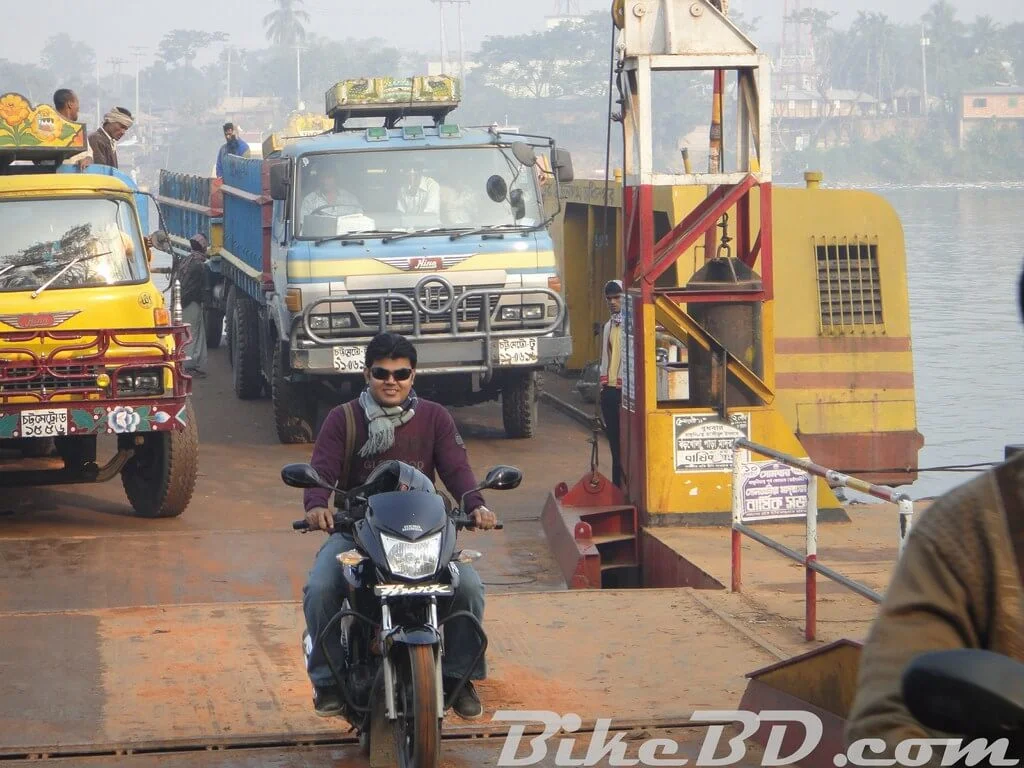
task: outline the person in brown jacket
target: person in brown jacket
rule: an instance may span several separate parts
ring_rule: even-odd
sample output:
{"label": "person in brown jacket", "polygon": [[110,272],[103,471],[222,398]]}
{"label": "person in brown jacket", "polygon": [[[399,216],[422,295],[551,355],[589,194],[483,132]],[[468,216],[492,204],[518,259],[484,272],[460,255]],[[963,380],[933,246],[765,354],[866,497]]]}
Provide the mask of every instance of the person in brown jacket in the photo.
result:
{"label": "person in brown jacket", "polygon": [[133,117],[129,111],[122,107],[115,107],[104,116],[102,125],[87,138],[93,153],[93,163],[118,168],[116,144],[132,126],[134,122]]}
{"label": "person in brown jacket", "polygon": [[[862,649],[857,690],[844,734],[848,744],[864,739],[882,739],[888,747],[885,753],[866,752],[873,759],[893,759],[896,744],[905,739],[950,737],[925,728],[910,715],[901,695],[901,677],[913,657],[925,652],[966,648],[988,650],[1024,662],[1024,588],[1021,575],[1024,551],[1024,452],[943,495],[924,511],[911,529],[880,610]],[[1021,315],[1024,319],[1024,273],[1018,286]],[[931,765],[940,765],[942,749],[934,750]]]}

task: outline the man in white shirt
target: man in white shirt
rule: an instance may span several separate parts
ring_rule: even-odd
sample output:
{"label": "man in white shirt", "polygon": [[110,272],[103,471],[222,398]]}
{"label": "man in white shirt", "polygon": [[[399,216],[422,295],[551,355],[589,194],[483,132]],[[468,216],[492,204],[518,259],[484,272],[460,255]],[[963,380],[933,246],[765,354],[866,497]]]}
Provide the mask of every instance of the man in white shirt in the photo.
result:
{"label": "man in white shirt", "polygon": [[440,215],[440,186],[435,180],[424,175],[424,165],[422,160],[414,159],[405,168],[405,182],[399,191],[397,204],[398,212],[415,215]]}
{"label": "man in white shirt", "polygon": [[300,213],[302,220],[311,215],[339,217],[362,213],[364,208],[357,197],[347,190],[341,187],[338,171],[334,166],[324,163],[317,171],[316,189],[305,195],[302,202]]}

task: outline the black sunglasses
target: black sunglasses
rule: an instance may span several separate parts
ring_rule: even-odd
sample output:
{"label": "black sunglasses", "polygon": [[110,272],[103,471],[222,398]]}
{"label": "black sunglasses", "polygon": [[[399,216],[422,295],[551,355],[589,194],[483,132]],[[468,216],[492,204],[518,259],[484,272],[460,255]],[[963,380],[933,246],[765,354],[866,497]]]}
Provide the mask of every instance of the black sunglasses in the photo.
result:
{"label": "black sunglasses", "polygon": [[393,371],[382,367],[372,367],[371,374],[374,379],[382,381],[386,381],[393,376],[396,382],[400,382],[408,380],[412,376],[413,370],[410,368],[402,368]]}

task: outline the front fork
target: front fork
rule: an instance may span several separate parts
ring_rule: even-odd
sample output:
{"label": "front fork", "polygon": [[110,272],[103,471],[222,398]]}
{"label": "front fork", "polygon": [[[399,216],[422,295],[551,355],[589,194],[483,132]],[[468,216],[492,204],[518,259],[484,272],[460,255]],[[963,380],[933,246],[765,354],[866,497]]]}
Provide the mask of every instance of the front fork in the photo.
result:
{"label": "front fork", "polygon": [[[395,692],[394,685],[395,679],[394,666],[389,654],[385,651],[382,655],[386,717],[393,721],[398,718],[395,702]],[[442,652],[443,638],[441,643],[434,647],[435,663],[436,693],[438,701],[438,712],[445,712],[445,700],[443,688]],[[387,648],[386,641],[393,630],[389,606],[386,600],[381,605],[382,617],[382,622],[379,646],[383,649]],[[431,629],[438,630],[438,624],[437,601],[436,597],[431,597],[428,613],[428,623]]]}

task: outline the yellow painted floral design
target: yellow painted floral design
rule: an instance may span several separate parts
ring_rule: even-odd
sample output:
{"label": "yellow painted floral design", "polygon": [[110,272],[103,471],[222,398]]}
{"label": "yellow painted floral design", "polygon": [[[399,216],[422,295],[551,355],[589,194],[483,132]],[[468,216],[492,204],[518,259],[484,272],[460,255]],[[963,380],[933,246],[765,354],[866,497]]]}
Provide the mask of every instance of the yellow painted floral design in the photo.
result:
{"label": "yellow painted floral design", "polygon": [[24,98],[17,94],[6,94],[0,100],[0,118],[10,126],[16,126],[25,121],[29,116],[31,109],[29,104]]}

